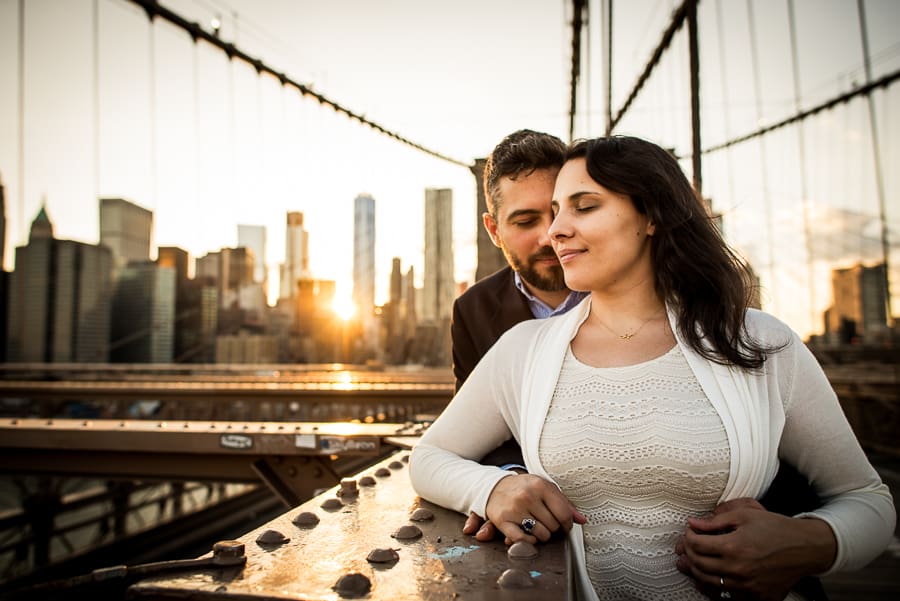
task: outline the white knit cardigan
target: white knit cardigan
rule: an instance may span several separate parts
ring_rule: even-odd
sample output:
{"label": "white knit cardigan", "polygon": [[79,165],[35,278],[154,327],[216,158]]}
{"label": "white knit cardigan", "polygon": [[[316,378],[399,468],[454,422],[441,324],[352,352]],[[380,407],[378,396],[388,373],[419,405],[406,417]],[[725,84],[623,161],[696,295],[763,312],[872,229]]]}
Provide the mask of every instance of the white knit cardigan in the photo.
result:
{"label": "white knit cardigan", "polygon": [[[769,356],[763,368],[753,371],[725,366],[706,360],[683,342],[670,309],[669,318],[676,340],[700,385],[721,418],[730,445],[730,473],[720,501],[744,497],[761,498],[778,470],[779,456],[805,474],[826,504],[808,515],[825,520],[835,533],[839,549],[831,571],[860,567],[875,558],[890,542],[896,518],[891,495],[863,453],[820,366],[799,338],[787,326],[770,315],[752,310],[747,313],[746,328],[755,341],[781,348]],[[541,464],[538,453],[541,433],[568,345],[591,310],[589,297],[565,315],[520,323],[503,335],[478,364],[455,397],[413,450],[410,463],[412,485],[422,497],[459,511],[484,516],[488,497],[498,481],[513,474],[476,461],[512,435],[520,443],[528,472],[552,480]],[[578,524],[569,532],[570,574],[579,599],[597,599],[585,569],[583,535]]]}

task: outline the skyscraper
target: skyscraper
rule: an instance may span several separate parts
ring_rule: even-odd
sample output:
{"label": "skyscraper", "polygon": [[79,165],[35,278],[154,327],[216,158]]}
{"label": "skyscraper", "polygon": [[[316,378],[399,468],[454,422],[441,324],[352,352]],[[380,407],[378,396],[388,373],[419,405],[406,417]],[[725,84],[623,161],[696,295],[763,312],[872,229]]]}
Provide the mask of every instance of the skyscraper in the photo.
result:
{"label": "skyscraper", "polygon": [[0,272],[5,268],[5,254],[6,232],[6,221],[5,198],[5,191],[2,180],[0,176]]}
{"label": "skyscraper", "polygon": [[266,253],[266,231],[265,226],[259,225],[254,225],[238,224],[238,246],[248,248],[253,251],[254,259],[253,281],[260,284],[265,284],[267,282]]}
{"label": "skyscraper", "polygon": [[452,189],[425,189],[425,251],[423,301],[423,320],[437,321],[450,318],[456,292],[454,272],[452,232]]}
{"label": "skyscraper", "polygon": [[297,283],[300,279],[309,277],[308,234],[303,227],[303,212],[287,212],[286,246],[285,261],[282,267],[279,298],[292,299],[297,296]]}
{"label": "skyscraper", "polygon": [[372,320],[375,301],[375,200],[371,195],[361,194],[356,197],[354,204],[353,270],[353,300],[364,331],[368,330]]}
{"label": "skyscraper", "polygon": [[116,272],[131,261],[149,261],[153,221],[153,213],[146,209],[126,200],[119,198],[100,198],[100,244],[107,246],[112,252]]}
{"label": "skyscraper", "polygon": [[174,358],[174,322],[175,318],[176,270],[170,267],[162,267],[149,260],[143,263],[134,261],[120,270],[113,302],[110,350],[110,359],[116,362],[135,363],[139,362],[170,363]]}
{"label": "skyscraper", "polygon": [[885,333],[888,328],[888,323],[885,299],[885,269],[884,263],[869,266],[860,264],[847,268],[832,270],[833,305],[826,313],[826,332],[838,337],[843,342],[850,342],[852,338],[859,336],[866,340]]}
{"label": "skyscraper", "polygon": [[10,308],[8,320],[7,359],[11,361],[44,362],[103,362],[107,360],[110,319],[110,302],[112,259],[111,251],[106,247],[53,238],[53,227],[43,206],[32,224],[28,245],[16,248],[16,267],[10,278]]}

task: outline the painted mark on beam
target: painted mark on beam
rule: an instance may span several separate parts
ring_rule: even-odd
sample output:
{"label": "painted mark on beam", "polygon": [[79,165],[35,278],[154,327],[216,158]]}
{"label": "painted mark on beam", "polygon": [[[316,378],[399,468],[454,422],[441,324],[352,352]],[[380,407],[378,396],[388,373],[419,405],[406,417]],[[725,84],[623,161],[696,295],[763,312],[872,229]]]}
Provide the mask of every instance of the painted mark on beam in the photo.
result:
{"label": "painted mark on beam", "polygon": [[481,548],[477,545],[472,545],[468,547],[457,546],[449,547],[440,553],[429,553],[428,556],[433,559],[445,560],[448,559],[457,559],[472,551]]}

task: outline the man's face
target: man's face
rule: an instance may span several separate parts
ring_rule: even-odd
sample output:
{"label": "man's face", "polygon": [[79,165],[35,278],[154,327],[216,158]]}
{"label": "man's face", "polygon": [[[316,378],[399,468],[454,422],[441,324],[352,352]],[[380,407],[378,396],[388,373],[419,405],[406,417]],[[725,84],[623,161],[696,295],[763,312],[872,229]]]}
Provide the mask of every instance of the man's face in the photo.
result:
{"label": "man's face", "polygon": [[499,185],[500,207],[496,219],[486,213],[484,217],[484,224],[495,245],[501,248],[508,262],[530,287],[549,292],[566,290],[562,268],[553,250],[547,233],[553,219],[551,204],[558,168],[537,170],[527,175],[520,175],[515,181],[507,177],[500,178]]}

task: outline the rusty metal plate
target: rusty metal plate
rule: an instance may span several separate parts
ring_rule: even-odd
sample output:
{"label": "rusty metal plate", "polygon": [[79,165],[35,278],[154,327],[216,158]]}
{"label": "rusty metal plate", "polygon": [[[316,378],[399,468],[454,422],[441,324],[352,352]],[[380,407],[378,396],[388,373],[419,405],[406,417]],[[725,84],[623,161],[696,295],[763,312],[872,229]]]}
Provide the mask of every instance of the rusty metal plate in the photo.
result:
{"label": "rusty metal plate", "polygon": [[404,430],[404,424],[376,423],[371,424],[338,422],[248,422],[221,421],[93,420],[17,418],[0,420],[0,447],[10,448],[119,451],[134,452],[172,452],[218,454],[243,453],[269,455],[314,455],[375,454],[379,453],[381,439]]}
{"label": "rusty metal plate", "polygon": [[[335,487],[238,539],[246,545],[247,562],[243,570],[210,570],[143,581],[129,588],[129,599],[270,599],[333,600],[343,599],[333,588],[341,577],[349,573],[360,573],[371,581],[371,590],[364,598],[375,601],[474,599],[546,600],[567,598],[564,539],[539,546],[539,557],[528,560],[509,560],[506,548],[501,539],[485,544],[462,534],[463,516],[417,498],[410,485],[404,451],[359,473],[355,477],[374,476],[375,486],[358,486],[357,497],[337,496],[341,487]],[[532,588],[502,589],[496,581],[507,568],[520,568],[531,575]],[[393,564],[372,564],[367,561],[368,554],[375,548],[395,549],[399,557]],[[422,537],[409,541],[399,540],[390,536],[399,528],[413,523],[422,530]],[[271,529],[280,532],[290,540],[282,545],[261,546],[256,539]],[[298,527],[291,522],[301,512],[314,512],[320,521],[313,527]],[[435,517],[432,521],[412,522],[409,515],[419,507],[431,510]],[[341,498],[344,505],[330,511],[322,508],[323,501]],[[382,467],[391,475],[375,476]]]}

